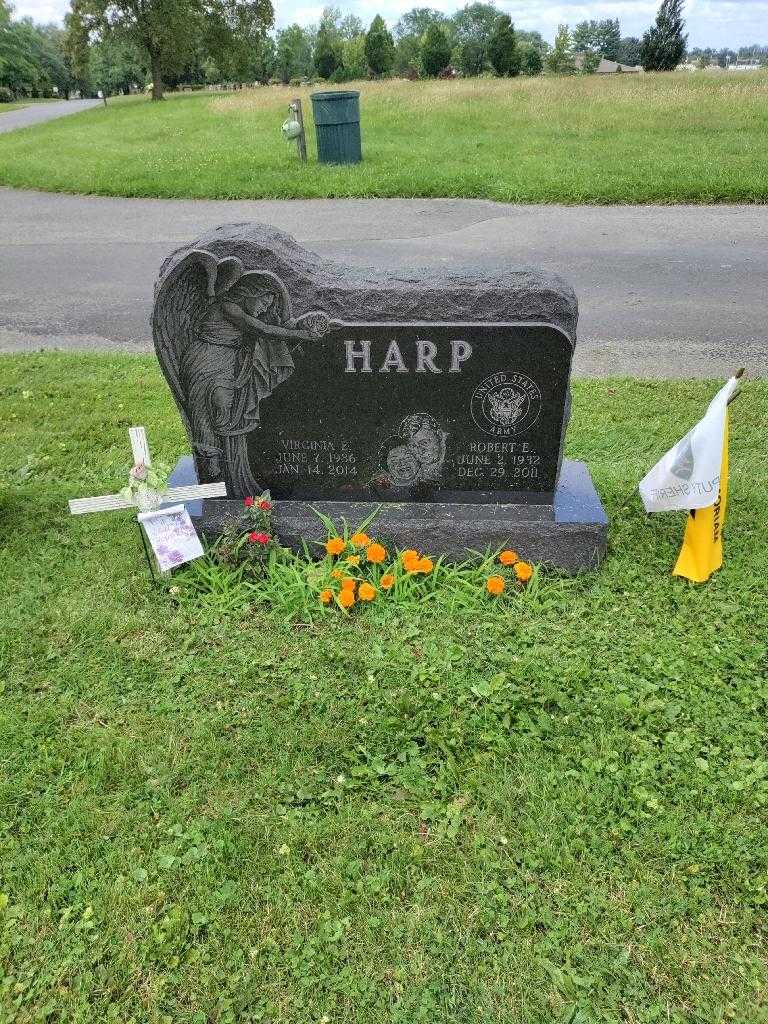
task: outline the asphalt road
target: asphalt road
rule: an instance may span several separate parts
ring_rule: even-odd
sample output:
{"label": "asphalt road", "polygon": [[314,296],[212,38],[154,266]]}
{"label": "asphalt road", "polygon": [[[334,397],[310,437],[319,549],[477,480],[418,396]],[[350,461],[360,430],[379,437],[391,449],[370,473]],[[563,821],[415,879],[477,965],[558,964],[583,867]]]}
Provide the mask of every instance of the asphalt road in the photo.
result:
{"label": "asphalt road", "polygon": [[743,364],[752,376],[768,376],[768,206],[661,207],[569,207],[517,206],[465,200],[355,200],[238,202],[135,200],[60,195],[0,189],[0,351],[27,351],[43,348],[142,351],[151,350],[149,324],[154,280],[163,257],[175,247],[219,223],[262,219],[286,230],[312,249],[350,264],[400,267],[523,264],[541,265],[561,273],[575,286],[581,309],[575,373],[590,376],[621,374],[655,377],[726,376]]}
{"label": "asphalt road", "polygon": [[86,99],[84,100],[56,101],[45,103],[37,103],[15,110],[4,112],[0,109],[0,134],[15,130],[76,113],[98,104],[103,101],[96,99]]}

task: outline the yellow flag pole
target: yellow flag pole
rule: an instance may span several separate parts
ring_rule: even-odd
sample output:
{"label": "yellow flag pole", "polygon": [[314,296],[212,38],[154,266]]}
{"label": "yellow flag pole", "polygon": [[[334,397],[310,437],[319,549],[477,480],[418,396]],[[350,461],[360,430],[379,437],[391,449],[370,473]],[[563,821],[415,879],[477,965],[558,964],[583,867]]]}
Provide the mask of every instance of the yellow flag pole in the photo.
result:
{"label": "yellow flag pole", "polygon": [[[729,413],[727,408],[724,423],[723,449],[720,472],[718,497],[713,505],[689,511],[682,546],[672,574],[695,582],[704,582],[723,565],[723,541],[722,536],[727,506],[729,457]],[[734,376],[738,380],[744,375],[744,368],[740,368]],[[737,390],[728,401],[728,406],[740,395]]]}

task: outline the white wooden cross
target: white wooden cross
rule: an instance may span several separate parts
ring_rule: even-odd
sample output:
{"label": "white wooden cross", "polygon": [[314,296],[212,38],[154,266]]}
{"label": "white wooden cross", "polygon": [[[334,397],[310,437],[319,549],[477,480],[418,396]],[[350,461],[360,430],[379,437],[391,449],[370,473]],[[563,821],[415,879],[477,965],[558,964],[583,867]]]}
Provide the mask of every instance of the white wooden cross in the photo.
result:
{"label": "white wooden cross", "polygon": [[[226,497],[226,486],[224,482],[207,484],[169,488],[157,496],[157,505],[209,497]],[[127,500],[118,494],[69,500],[70,513],[74,515],[132,508],[137,508],[135,501]],[[134,465],[150,466],[151,462],[145,427],[130,427],[129,435]]]}

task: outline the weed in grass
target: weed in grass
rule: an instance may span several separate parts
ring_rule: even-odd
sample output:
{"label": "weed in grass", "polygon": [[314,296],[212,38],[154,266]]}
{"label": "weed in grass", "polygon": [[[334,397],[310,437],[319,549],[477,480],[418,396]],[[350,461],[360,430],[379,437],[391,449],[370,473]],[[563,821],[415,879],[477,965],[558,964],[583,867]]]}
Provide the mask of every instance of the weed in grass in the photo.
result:
{"label": "weed in grass", "polygon": [[295,621],[268,614],[227,568],[205,598],[176,603],[148,580],[132,515],[69,517],[68,497],[109,491],[124,465],[126,427],[147,423],[157,457],[170,461],[187,449],[179,417],[152,357],[35,355],[0,358],[0,601],[0,1020],[16,1023],[117,1021],[243,1024],[331,1020],[343,1024],[528,1024],[631,1020],[640,1024],[759,1023],[768,1013],[768,778],[764,725],[768,715],[766,499],[768,386],[749,381],[731,419],[731,493],[724,569],[703,587],[669,577],[684,528],[681,515],[646,517],[634,488],[646,469],[695,421],[715,388],[712,382],[575,381],[568,455],[588,460],[611,519],[609,556],[599,572],[571,579],[540,575],[511,603],[484,601],[470,614],[435,600],[408,606],[376,601],[362,613]]}

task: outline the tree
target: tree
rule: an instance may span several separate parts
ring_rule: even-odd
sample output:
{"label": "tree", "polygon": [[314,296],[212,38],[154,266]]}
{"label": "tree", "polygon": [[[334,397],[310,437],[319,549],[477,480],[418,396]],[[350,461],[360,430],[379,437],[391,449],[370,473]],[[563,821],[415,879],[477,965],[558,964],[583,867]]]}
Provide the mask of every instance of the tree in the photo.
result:
{"label": "tree", "polygon": [[403,77],[418,75],[421,64],[421,45],[419,39],[412,35],[404,35],[396,43],[393,69],[396,74]]}
{"label": "tree", "polygon": [[342,64],[345,81],[361,80],[367,77],[368,66],[365,51],[365,34],[363,33],[352,38],[344,40],[342,48]]}
{"label": "tree", "polygon": [[433,24],[441,27],[445,31],[450,21],[441,11],[427,7],[413,8],[413,9],[400,17],[394,28],[394,36],[398,41],[404,38],[409,37],[419,40],[423,39],[427,31]]}
{"label": "tree", "polygon": [[641,63],[641,41],[635,37],[623,37],[620,42],[619,52],[619,56],[615,59],[624,64],[635,66]]}
{"label": "tree", "polygon": [[590,49],[580,51],[581,60],[577,68],[579,74],[588,75],[595,73],[600,65],[601,59],[600,53]]}
{"label": "tree", "polygon": [[453,56],[459,70],[464,77],[474,77],[482,74],[488,69],[487,56],[487,46],[482,42],[470,39],[460,44],[456,49]]}
{"label": "tree", "polygon": [[382,75],[388,73],[393,68],[395,53],[394,40],[389,32],[383,19],[377,14],[374,18],[365,39],[365,54],[369,69],[375,75]]}
{"label": "tree", "polygon": [[445,31],[439,24],[433,23],[427,29],[421,51],[421,63],[424,74],[428,77],[436,77],[449,66],[451,57],[451,47]]}
{"label": "tree", "polygon": [[542,54],[547,51],[548,46],[541,34],[537,31],[529,31],[516,29],[516,33],[518,44],[529,43],[537,49]]}
{"label": "tree", "polygon": [[[101,90],[105,96],[130,93],[132,86],[142,84],[145,79],[145,71],[139,54],[135,47],[125,40],[121,40],[112,35],[108,35],[92,47],[90,54],[89,71],[91,80],[96,88]],[[221,78],[210,78],[206,68],[206,80],[217,81]]]}
{"label": "tree", "polygon": [[529,42],[525,42],[518,47],[520,58],[521,69],[522,73],[528,76],[537,76],[541,74],[543,69],[543,61],[541,53],[538,47]]}
{"label": "tree", "polygon": [[512,77],[520,74],[521,59],[518,49],[514,26],[509,15],[505,14],[499,17],[493,33],[490,38],[488,46],[488,54],[491,65],[498,76],[503,77]]}
{"label": "tree", "polygon": [[313,63],[312,44],[307,31],[297,24],[293,24],[288,27],[279,31],[277,35],[275,59],[275,72],[283,84],[288,84],[292,78],[298,78],[308,76],[311,72]]}
{"label": "tree", "polygon": [[318,31],[314,54],[314,65],[319,77],[329,79],[341,64],[340,43],[331,36],[327,29],[321,27]]}
{"label": "tree", "polygon": [[40,69],[35,58],[35,50],[33,36],[34,29],[31,21],[12,22],[9,15],[6,25],[0,27],[0,85],[13,96],[35,96],[39,94],[41,79]]}
{"label": "tree", "polygon": [[44,79],[59,96],[68,97],[73,87],[73,80],[66,54],[66,34],[65,30],[54,24],[35,26],[40,39],[39,60]]}
{"label": "tree", "polygon": [[57,25],[37,25],[28,17],[15,22],[11,18],[12,8],[4,3],[0,15],[0,84],[6,96],[48,97],[55,94],[68,95],[71,85],[71,79],[64,51],[64,32]]}
{"label": "tree", "polygon": [[78,90],[82,95],[90,90],[90,53],[88,28],[83,19],[79,7],[75,6],[65,15],[64,22],[65,28],[64,51],[72,80],[72,88]]}
{"label": "tree", "polygon": [[342,40],[340,29],[341,14],[338,8],[327,7],[323,9],[317,32],[314,50],[314,66],[321,78],[329,79],[342,63]]}
{"label": "tree", "polygon": [[684,0],[662,0],[654,25],[645,32],[641,46],[641,62],[645,70],[661,71],[674,69],[684,57],[687,36],[683,31],[685,23],[682,14]]}
{"label": "tree", "polygon": [[553,48],[546,56],[545,61],[548,70],[555,74],[572,75],[576,73],[576,67],[573,57],[571,34],[567,25],[561,24],[558,28]]}
{"label": "tree", "polygon": [[458,44],[469,41],[479,42],[486,46],[495,28],[500,13],[493,3],[474,2],[466,5],[455,13],[452,19]]}
{"label": "tree", "polygon": [[276,72],[277,55],[276,52],[276,40],[267,34],[262,41],[254,58],[254,79],[262,84],[267,84]]}
{"label": "tree", "polygon": [[338,28],[341,38],[346,41],[357,39],[365,34],[364,25],[361,19],[353,14],[347,14],[341,21]]}
{"label": "tree", "polygon": [[92,37],[101,38],[108,32],[136,47],[146,58],[152,77],[152,100],[163,99],[163,76],[180,70],[198,55],[201,48],[220,65],[241,63],[245,51],[264,35],[273,22],[274,14],[271,0],[73,0],[73,7],[78,9]]}
{"label": "tree", "polygon": [[573,31],[572,44],[575,51],[592,51],[610,60],[618,61],[620,57],[621,37],[619,19],[606,19],[599,21],[592,20],[579,23]]}

